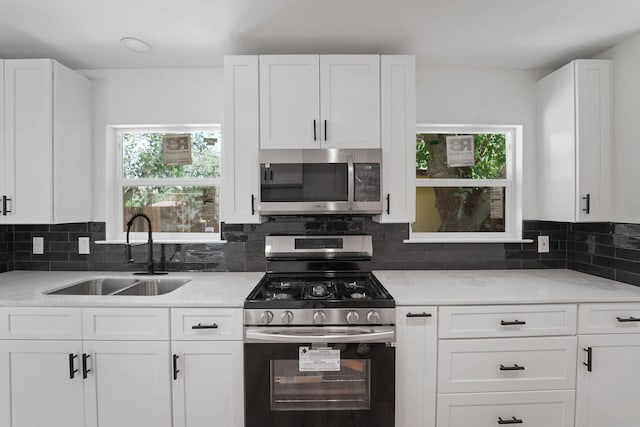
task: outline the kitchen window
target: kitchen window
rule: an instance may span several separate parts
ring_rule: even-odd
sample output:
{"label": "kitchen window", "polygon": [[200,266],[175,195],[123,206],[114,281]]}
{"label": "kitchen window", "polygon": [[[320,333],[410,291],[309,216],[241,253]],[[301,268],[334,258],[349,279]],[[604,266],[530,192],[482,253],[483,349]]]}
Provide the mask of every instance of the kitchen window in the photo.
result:
{"label": "kitchen window", "polygon": [[522,242],[522,158],[521,154],[522,126],[488,126],[418,125],[416,137],[416,221],[411,225],[409,242]]}
{"label": "kitchen window", "polygon": [[[220,126],[180,128],[115,128],[116,164],[114,192],[114,207],[112,224],[114,240],[124,239],[129,218],[136,213],[144,213],[151,219],[154,236],[158,241],[214,241],[220,239],[219,203],[221,147]],[[131,228],[131,238],[137,240],[146,239],[146,222],[137,220]]]}

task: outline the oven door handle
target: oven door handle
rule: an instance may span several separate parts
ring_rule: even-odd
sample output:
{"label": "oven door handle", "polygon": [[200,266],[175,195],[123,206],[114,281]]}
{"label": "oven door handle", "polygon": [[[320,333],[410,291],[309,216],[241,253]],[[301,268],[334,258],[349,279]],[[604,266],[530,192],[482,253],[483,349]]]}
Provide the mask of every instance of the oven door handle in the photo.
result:
{"label": "oven door handle", "polygon": [[370,329],[358,328],[328,329],[326,333],[318,334],[314,334],[309,330],[298,333],[290,333],[289,331],[293,332],[292,328],[245,328],[245,342],[252,342],[298,343],[352,343],[375,342],[391,342],[395,341],[395,331],[393,327],[382,329]]}

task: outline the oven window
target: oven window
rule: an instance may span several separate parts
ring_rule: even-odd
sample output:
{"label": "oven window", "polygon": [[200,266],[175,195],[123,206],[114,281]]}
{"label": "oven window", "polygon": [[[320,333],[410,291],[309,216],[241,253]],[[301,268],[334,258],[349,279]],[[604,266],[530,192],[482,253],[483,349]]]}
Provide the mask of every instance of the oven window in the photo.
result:
{"label": "oven window", "polygon": [[272,360],[270,364],[271,402],[271,410],[276,411],[353,410],[369,410],[371,398],[370,383],[370,360],[364,359],[342,359],[340,363],[340,371],[300,372],[298,360]]}

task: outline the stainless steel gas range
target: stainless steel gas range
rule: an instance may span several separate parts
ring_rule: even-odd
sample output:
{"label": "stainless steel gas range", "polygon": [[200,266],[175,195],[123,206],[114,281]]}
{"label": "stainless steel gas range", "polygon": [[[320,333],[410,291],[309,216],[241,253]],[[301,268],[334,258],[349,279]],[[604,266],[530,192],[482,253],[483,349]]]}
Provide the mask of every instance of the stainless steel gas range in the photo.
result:
{"label": "stainless steel gas range", "polygon": [[287,427],[291,426],[392,427],[394,423],[395,371],[395,301],[371,272],[372,243],[371,236],[268,236],[266,240],[267,272],[245,301],[245,407],[247,427]]}

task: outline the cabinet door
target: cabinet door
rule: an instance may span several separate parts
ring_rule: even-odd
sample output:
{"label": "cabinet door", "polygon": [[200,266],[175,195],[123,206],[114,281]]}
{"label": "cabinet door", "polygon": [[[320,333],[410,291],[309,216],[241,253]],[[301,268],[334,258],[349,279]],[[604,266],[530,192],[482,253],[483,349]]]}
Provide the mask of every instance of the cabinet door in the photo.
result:
{"label": "cabinet door", "polygon": [[6,183],[3,191],[10,200],[9,205],[12,214],[0,216],[0,221],[7,223],[51,223],[53,205],[52,190],[52,61],[47,59],[35,60],[5,60],[4,75],[5,99],[5,175]]}
{"label": "cabinet door", "polygon": [[319,55],[269,55],[260,57],[260,147],[264,149],[277,148],[320,148],[319,79]]}
{"label": "cabinet door", "polygon": [[611,122],[611,94],[610,61],[606,60],[579,60],[575,62],[576,84],[576,125],[577,159],[576,163],[577,173],[576,203],[577,207],[576,216],[578,221],[610,221],[611,192]]}
{"label": "cabinet door", "polygon": [[83,407],[83,380],[80,372],[72,372],[80,366],[79,357],[72,358],[73,369],[70,365],[70,356],[78,356],[81,352],[81,341],[25,341],[7,340],[0,342],[0,425],[7,427],[47,427],[51,426],[80,427],[84,426]]}
{"label": "cabinet door", "polygon": [[170,359],[168,342],[102,341],[85,341],[83,352],[89,356],[86,363],[88,372],[85,384],[85,411],[87,427],[171,427]]}
{"label": "cabinet door", "polygon": [[240,427],[244,426],[243,365],[243,343],[238,341],[199,342],[182,341],[184,342],[173,342],[172,346],[175,362],[173,388],[174,418],[174,427],[207,427],[213,425],[229,427]]}
{"label": "cabinet door", "polygon": [[[615,427],[640,426],[640,411],[638,407],[638,396],[636,388],[640,381],[640,370],[637,365],[640,358],[640,334],[631,334],[627,335],[584,335],[579,337],[579,346],[577,386],[576,426],[585,427]],[[588,367],[582,364],[590,364],[591,372]]]}
{"label": "cabinet door", "polygon": [[320,108],[322,148],[380,148],[380,57],[376,55],[322,55],[320,59]]}
{"label": "cabinet door", "polygon": [[415,68],[415,56],[383,55],[380,60],[381,64],[381,144],[383,152],[383,171],[382,180],[384,199],[383,212],[379,218],[380,222],[398,223],[415,221],[415,174],[416,108],[415,87],[416,83]]}
{"label": "cabinet door", "polygon": [[222,156],[221,172],[222,176],[222,183],[220,204],[221,220],[227,223],[258,223],[260,218],[256,210],[259,200],[259,163],[258,159],[259,143],[259,117],[258,102],[259,96],[258,81],[258,56],[228,56],[224,58],[224,78],[225,82]]}
{"label": "cabinet door", "polygon": [[436,389],[437,329],[437,309],[433,307],[398,307],[396,317],[397,332],[396,347],[396,427],[435,427]]}

